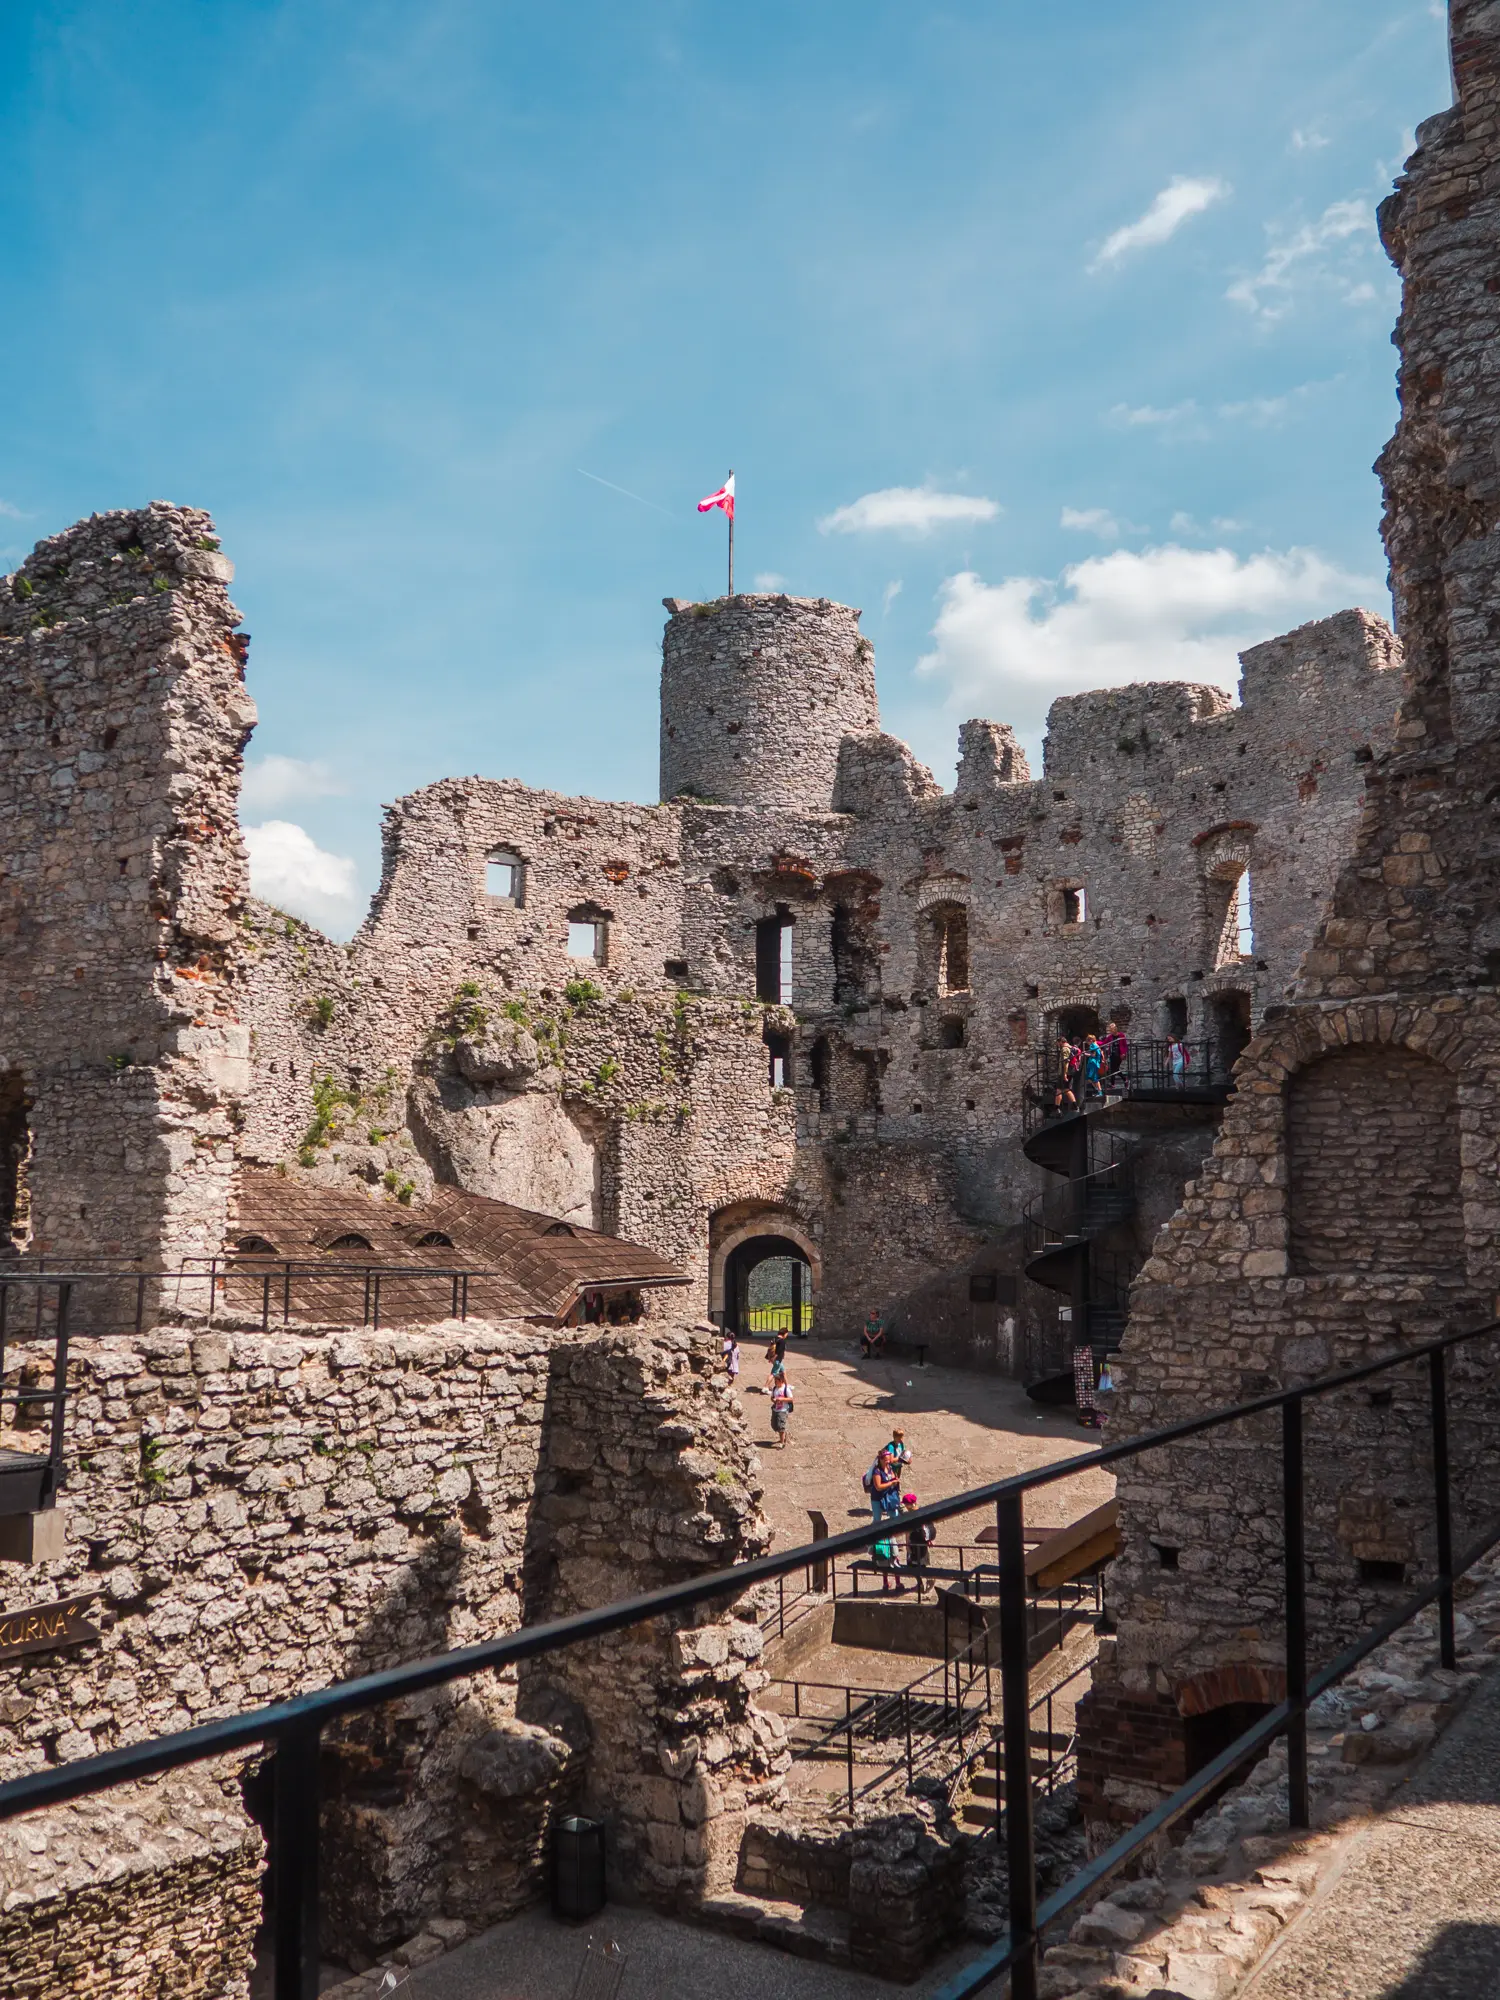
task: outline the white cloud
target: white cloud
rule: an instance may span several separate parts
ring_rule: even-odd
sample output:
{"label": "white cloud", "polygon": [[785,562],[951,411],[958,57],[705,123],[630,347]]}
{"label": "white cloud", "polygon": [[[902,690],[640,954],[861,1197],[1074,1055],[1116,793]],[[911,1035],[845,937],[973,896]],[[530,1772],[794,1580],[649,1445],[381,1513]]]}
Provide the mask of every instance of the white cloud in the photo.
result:
{"label": "white cloud", "polygon": [[344,789],[326,764],[319,760],[304,760],[270,753],[248,765],[245,771],[241,791],[241,804],[253,811],[273,810],[295,800],[340,795]]}
{"label": "white cloud", "polygon": [[1142,216],[1132,223],[1115,230],[1104,243],[1089,268],[1094,271],[1114,263],[1132,251],[1159,246],[1169,240],[1185,222],[1230,194],[1230,186],[1218,178],[1177,176],[1158,193]]}
{"label": "white cloud", "polygon": [[902,592],[903,584],[900,579],[890,581],[885,587],[882,599],[882,612],[887,613],[895,599]]}
{"label": "white cloud", "polygon": [[1338,246],[1350,246],[1350,239],[1365,237],[1364,250],[1376,244],[1372,207],[1365,200],[1349,199],[1332,202],[1315,221],[1306,223],[1273,242],[1258,273],[1235,280],[1225,296],[1266,320],[1278,319],[1290,310],[1293,291],[1300,285],[1320,280],[1331,281],[1340,288],[1347,303],[1361,302],[1377,295],[1369,282],[1356,282],[1337,269]]}
{"label": "white cloud", "polygon": [[1060,524],[1063,528],[1094,534],[1105,540],[1117,540],[1121,532],[1120,522],[1107,510],[1102,508],[1080,509],[1064,506],[1061,511]]}
{"label": "white cloud", "polygon": [[917,488],[897,487],[871,492],[823,517],[817,524],[823,533],[854,533],[896,531],[924,537],[941,525],[990,521],[1001,512],[998,503],[985,497],[946,492],[925,486]]}
{"label": "white cloud", "polygon": [[1099,554],[1066,569],[1058,581],[1018,575],[991,586],[971,571],[948,577],[941,589],[932,650],[918,662],[918,672],[948,685],[949,702],[967,715],[986,714],[1012,723],[1035,740],[1051,701],[1061,695],[1137,681],[1183,679],[1236,687],[1238,651],[1289,626],[1359,600],[1380,601],[1380,584],[1344,573],[1313,550],[1267,551],[1242,559],[1228,549],[1194,550],[1170,544],[1135,553],[1123,549]]}
{"label": "white cloud", "polygon": [[768,571],[756,573],[753,580],[755,591],[763,593],[777,593],[785,590],[787,578],[779,573]]}
{"label": "white cloud", "polygon": [[1131,406],[1123,403],[1114,405],[1108,413],[1108,421],[1115,427],[1128,428],[1171,425],[1193,417],[1198,413],[1196,403],[1190,399],[1178,404],[1163,408],[1149,405]]}
{"label": "white cloud", "polygon": [[20,506],[0,498],[0,516],[19,520],[27,517]]}
{"label": "white cloud", "polygon": [[1289,143],[1289,150],[1296,152],[1319,150],[1326,148],[1331,142],[1329,138],[1315,128],[1299,128],[1292,132]]}
{"label": "white cloud", "polygon": [[338,936],[351,934],[362,913],[355,861],[320,849],[303,827],[280,819],[242,829],[249,853],[252,893]]}

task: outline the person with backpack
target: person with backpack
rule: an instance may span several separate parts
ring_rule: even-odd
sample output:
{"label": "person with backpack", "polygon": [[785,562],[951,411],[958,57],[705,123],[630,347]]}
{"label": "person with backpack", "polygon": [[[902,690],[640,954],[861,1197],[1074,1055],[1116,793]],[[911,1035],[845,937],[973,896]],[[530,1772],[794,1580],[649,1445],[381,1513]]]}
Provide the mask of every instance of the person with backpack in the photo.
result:
{"label": "person with backpack", "polygon": [[1111,1019],[1108,1023],[1102,1045],[1105,1059],[1106,1077],[1106,1090],[1113,1094],[1121,1094],[1126,1086],[1125,1067],[1128,1054],[1128,1041],[1123,1031],[1115,1020]]}
{"label": "person with backpack", "polygon": [[872,1519],[878,1521],[899,1511],[900,1474],[891,1459],[889,1449],[883,1447],[863,1479],[864,1490],[870,1498]]}
{"label": "person with backpack", "polygon": [[1057,1081],[1054,1093],[1052,1109],[1055,1116],[1077,1109],[1077,1098],[1074,1086],[1078,1064],[1078,1053],[1065,1037],[1059,1040],[1057,1056]]}
{"label": "person with backpack", "polygon": [[[924,1586],[924,1573],[929,1561],[930,1549],[936,1538],[936,1527],[931,1522],[909,1526],[906,1535],[907,1552],[906,1557],[907,1567],[917,1571],[916,1590],[920,1601]],[[914,1511],[918,1504],[915,1492],[902,1493],[900,1503],[903,1513]]]}
{"label": "person with backpack", "polygon": [[779,1448],[784,1449],[786,1444],[790,1418],[794,1408],[792,1389],[783,1369],[775,1378],[771,1394],[771,1427]]}

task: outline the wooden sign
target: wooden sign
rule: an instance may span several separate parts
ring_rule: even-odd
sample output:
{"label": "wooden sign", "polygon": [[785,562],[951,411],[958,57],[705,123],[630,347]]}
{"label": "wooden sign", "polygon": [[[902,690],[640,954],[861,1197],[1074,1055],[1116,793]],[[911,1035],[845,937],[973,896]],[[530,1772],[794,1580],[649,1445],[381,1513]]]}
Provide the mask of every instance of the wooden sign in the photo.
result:
{"label": "wooden sign", "polygon": [[98,1629],[81,1615],[83,1607],[93,1601],[93,1593],[56,1604],[0,1614],[0,1661],[28,1654],[76,1647],[98,1638]]}

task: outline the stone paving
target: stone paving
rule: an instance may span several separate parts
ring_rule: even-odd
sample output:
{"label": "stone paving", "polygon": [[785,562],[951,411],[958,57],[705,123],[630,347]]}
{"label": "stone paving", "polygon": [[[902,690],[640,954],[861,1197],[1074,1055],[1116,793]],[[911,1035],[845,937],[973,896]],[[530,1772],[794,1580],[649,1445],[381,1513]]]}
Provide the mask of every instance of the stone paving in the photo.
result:
{"label": "stone paving", "polygon": [[[759,1393],[766,1381],[765,1340],[741,1342],[741,1396],[766,1485],[764,1505],[776,1531],[774,1548],[787,1548],[809,1539],[808,1509],[823,1511],[833,1534],[869,1517],[860,1479],[896,1423],[903,1425],[913,1458],[909,1483],[924,1503],[1099,1447],[1100,1433],[1080,1430],[1071,1412],[1046,1409],[1029,1401],[1020,1383],[1006,1377],[896,1359],[861,1360],[857,1343],[813,1338],[789,1343],[787,1368],[795,1393],[795,1409],[785,1450],[772,1446],[768,1398]],[[1046,1530],[1067,1525],[1114,1494],[1110,1474],[1093,1470],[1067,1479],[1034,1495],[1027,1507],[1027,1527]],[[971,1539],[992,1517],[987,1513],[962,1518],[962,1533]],[[959,1541],[961,1523],[941,1527],[940,1542]]]}
{"label": "stone paving", "polygon": [[1457,1620],[1458,1670],[1438,1666],[1433,1613],[1423,1614],[1309,1710],[1313,1830],[1287,1833],[1286,1747],[1280,1743],[1160,1860],[1160,1872],[1117,1884],[1044,1953],[1039,2000],[1436,2000],[1488,2000],[1500,1991],[1500,1888],[1500,1569],[1492,1562],[1470,1574]]}

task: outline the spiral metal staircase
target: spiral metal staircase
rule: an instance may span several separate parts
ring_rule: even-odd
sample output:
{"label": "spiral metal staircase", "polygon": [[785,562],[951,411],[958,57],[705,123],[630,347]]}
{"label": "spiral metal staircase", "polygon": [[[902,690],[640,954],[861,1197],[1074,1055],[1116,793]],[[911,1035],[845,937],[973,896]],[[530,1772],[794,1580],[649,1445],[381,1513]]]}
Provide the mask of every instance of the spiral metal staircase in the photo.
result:
{"label": "spiral metal staircase", "polygon": [[[1133,1161],[1140,1148],[1103,1123],[1129,1103],[1221,1105],[1230,1093],[1234,1054],[1216,1042],[1134,1044],[1125,1065],[1101,1086],[1100,1094],[1058,1109],[1059,1075],[1054,1050],[1041,1053],[1024,1092],[1024,1155],[1056,1179],[1024,1207],[1026,1277],[1067,1300],[1074,1347],[1088,1345],[1096,1363],[1120,1347],[1126,1322],[1129,1287],[1141,1260],[1133,1251],[1106,1250],[1101,1241],[1136,1212]],[[1074,1376],[1070,1368],[1046,1374],[1026,1385],[1033,1400],[1053,1405],[1074,1401]]]}

